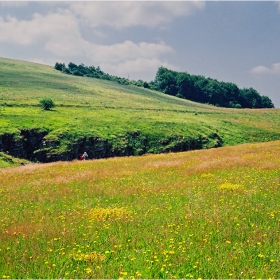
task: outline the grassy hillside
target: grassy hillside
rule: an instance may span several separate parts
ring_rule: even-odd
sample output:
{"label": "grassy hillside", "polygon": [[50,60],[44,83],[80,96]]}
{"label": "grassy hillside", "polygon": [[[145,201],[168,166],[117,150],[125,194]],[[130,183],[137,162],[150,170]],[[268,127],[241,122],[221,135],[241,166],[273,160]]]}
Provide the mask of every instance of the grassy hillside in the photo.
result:
{"label": "grassy hillside", "polygon": [[[188,101],[146,89],[133,86],[125,86],[103,80],[65,75],[51,67],[37,64],[0,58],[0,146],[2,151],[7,151],[13,156],[42,161],[69,160],[77,158],[79,154],[86,150],[91,158],[128,155],[139,155],[143,154],[206,148],[252,142],[260,142],[280,139],[280,110],[276,109],[256,110],[245,110],[218,108]],[[38,106],[40,99],[50,97],[57,106],[51,111],[43,111]]]}
{"label": "grassy hillside", "polygon": [[16,279],[39,278],[49,279],[66,278],[76,279],[157,278],[252,279],[280,279],[279,231],[280,221],[280,176],[280,141],[261,144],[245,144],[237,146],[180,153],[104,159],[89,161],[61,162],[45,164],[36,164],[0,170],[0,219],[1,223],[0,238],[0,277]]}
{"label": "grassy hillside", "polygon": [[3,168],[12,167],[22,165],[29,164],[30,162],[28,160],[20,159],[13,157],[2,152],[0,152],[0,169]]}

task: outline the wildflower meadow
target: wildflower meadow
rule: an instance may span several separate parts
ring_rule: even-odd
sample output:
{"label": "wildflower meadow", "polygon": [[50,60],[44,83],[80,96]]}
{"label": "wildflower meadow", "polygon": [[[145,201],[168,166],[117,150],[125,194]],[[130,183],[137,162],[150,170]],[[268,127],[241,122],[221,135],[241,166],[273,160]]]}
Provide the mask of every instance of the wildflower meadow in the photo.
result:
{"label": "wildflower meadow", "polygon": [[6,279],[11,278],[84,278],[121,278],[125,279],[148,278],[228,278],[280,278],[280,141],[255,144],[249,144],[205,150],[143,156],[67,162],[59,162],[47,164],[29,164],[25,166],[0,169],[0,278]]}

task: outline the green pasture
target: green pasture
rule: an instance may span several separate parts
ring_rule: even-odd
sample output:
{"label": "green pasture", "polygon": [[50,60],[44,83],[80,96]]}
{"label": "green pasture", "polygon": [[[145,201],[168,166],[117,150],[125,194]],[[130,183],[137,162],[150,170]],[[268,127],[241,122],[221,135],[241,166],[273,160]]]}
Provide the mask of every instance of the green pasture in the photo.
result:
{"label": "green pasture", "polygon": [[64,162],[45,164],[32,164],[0,170],[0,240],[0,278],[82,279],[93,278],[105,279],[164,278],[172,279],[179,278],[229,279],[280,278],[280,241],[279,237],[280,221],[280,175],[280,141],[266,143],[237,145],[238,146],[187,152],[82,161]]}
{"label": "green pasture", "polygon": [[[57,151],[67,151],[70,142],[80,138],[93,136],[114,142],[119,146],[123,145],[122,140],[127,133],[137,132],[147,139],[150,147],[147,152],[152,154],[166,149],[165,143],[175,146],[177,139],[189,138],[194,139],[201,137],[210,142],[203,147],[208,148],[213,146],[210,138],[215,132],[221,138],[223,146],[254,142],[262,142],[280,139],[280,124],[279,109],[264,109],[260,110],[219,108],[193,102],[135,86],[124,86],[114,82],[83,77],[70,76],[57,71],[52,67],[39,64],[0,58],[0,135],[7,134],[13,134],[19,138],[21,129],[33,129],[47,131],[46,139],[61,139],[61,147],[56,147]],[[44,98],[51,98],[57,106],[52,111],[44,111],[39,106],[39,102]]]}

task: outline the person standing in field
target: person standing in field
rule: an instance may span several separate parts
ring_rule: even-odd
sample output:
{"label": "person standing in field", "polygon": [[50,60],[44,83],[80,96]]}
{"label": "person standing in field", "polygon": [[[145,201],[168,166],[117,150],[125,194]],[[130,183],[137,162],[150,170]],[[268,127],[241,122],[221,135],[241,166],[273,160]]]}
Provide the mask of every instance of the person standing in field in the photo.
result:
{"label": "person standing in field", "polygon": [[88,159],[88,155],[85,151],[83,154],[83,160],[87,160]]}

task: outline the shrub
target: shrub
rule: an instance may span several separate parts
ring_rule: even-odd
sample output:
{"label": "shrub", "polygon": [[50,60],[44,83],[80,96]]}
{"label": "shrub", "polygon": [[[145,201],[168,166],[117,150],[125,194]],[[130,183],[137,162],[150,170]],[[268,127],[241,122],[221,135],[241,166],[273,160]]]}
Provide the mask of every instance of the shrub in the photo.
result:
{"label": "shrub", "polygon": [[143,85],[144,88],[149,88],[149,84],[146,82],[144,82]]}
{"label": "shrub", "polygon": [[63,68],[65,68],[65,64],[63,63],[59,63],[57,61],[54,67],[56,70],[61,71],[62,71]]}
{"label": "shrub", "polygon": [[51,100],[53,99],[47,98],[43,99],[40,102],[40,107],[44,110],[50,110],[55,107],[55,105],[53,101]]}

